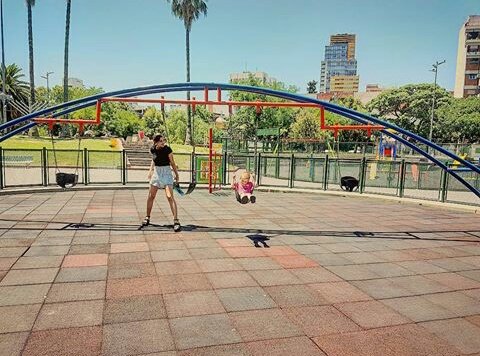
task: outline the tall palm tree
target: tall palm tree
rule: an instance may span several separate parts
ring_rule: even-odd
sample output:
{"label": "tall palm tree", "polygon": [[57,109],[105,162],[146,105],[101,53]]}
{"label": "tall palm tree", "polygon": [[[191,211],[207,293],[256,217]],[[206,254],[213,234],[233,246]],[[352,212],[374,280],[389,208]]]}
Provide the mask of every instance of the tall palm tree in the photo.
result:
{"label": "tall palm tree", "polygon": [[[22,69],[15,64],[11,64],[5,67],[5,93],[12,96],[13,100],[21,102],[27,104],[29,99],[29,87],[28,83],[23,80],[24,74],[22,73]],[[13,109],[11,108],[9,115],[6,115],[12,119],[12,113]],[[0,71],[0,77],[3,78],[3,67]],[[0,83],[3,87],[3,84],[0,79]]]}
{"label": "tall palm tree", "polygon": [[[190,82],[190,35],[192,24],[195,21],[199,18],[202,13],[205,17],[207,14],[207,6],[206,1],[200,0],[171,0],[171,4],[172,14],[178,18],[183,20],[186,32],[186,60],[187,78],[187,82]],[[188,117],[186,142],[193,145],[193,131],[190,107],[189,105],[187,112]],[[187,99],[190,100],[190,93],[188,90],[187,95]]]}
{"label": "tall palm tree", "polygon": [[68,93],[68,66],[69,44],[70,21],[71,7],[71,0],[67,0],[66,15],[65,39],[64,62],[64,67],[63,90],[63,101],[66,102],[69,100]]}
{"label": "tall palm tree", "polygon": [[35,101],[35,96],[34,73],[34,69],[33,40],[32,17],[32,9],[35,5],[35,0],[25,0],[27,6],[28,18],[28,32],[29,54],[29,63],[30,85],[30,104],[32,105]]}

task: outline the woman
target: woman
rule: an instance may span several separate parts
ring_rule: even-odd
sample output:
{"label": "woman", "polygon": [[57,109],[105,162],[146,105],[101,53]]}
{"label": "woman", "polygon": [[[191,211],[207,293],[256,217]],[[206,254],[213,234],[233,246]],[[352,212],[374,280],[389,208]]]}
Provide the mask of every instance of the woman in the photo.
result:
{"label": "woman", "polygon": [[[161,135],[155,135],[153,142],[154,143],[150,151],[152,155],[152,160],[148,176],[149,181],[150,179],[150,187],[147,202],[147,213],[142,225],[146,226],[150,224],[150,216],[153,205],[158,189],[165,189],[165,193],[173,215],[174,221],[173,227],[175,232],[179,231],[181,227],[177,214],[177,206],[173,194],[174,179],[177,184],[179,180],[178,170],[173,157],[172,149],[166,145],[166,139]],[[172,170],[173,170],[175,177],[172,177]]]}

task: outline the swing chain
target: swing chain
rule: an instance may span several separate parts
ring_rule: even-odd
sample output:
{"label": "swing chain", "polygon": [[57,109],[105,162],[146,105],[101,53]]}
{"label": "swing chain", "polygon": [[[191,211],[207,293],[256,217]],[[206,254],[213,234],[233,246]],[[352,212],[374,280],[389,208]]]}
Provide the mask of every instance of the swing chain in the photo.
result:
{"label": "swing chain", "polygon": [[[53,132],[53,128],[54,126],[52,125],[49,131],[50,131],[50,135],[52,144],[52,149],[54,157],[55,167],[55,173],[60,173],[60,171],[58,167],[57,155],[56,154],[55,142]],[[81,144],[81,129],[79,129],[79,137],[77,151],[77,156],[75,174],[78,174]]]}
{"label": "swing chain", "polygon": [[50,130],[50,135],[52,143],[52,149],[54,157],[55,167],[55,173],[59,173],[61,171],[58,169],[57,156],[56,157],[55,141],[53,135],[53,129],[54,125],[51,125]]}

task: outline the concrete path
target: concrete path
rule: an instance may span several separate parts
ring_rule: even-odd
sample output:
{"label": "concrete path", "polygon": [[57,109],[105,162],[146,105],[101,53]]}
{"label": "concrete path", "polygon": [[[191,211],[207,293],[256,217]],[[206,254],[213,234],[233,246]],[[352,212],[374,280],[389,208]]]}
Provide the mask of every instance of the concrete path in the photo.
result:
{"label": "concrete path", "polygon": [[0,355],[335,355],[378,356],[399,355],[480,355],[480,216],[470,213],[366,198],[286,193],[258,193],[257,204],[239,205],[229,191],[212,195],[199,191],[177,200],[184,231],[175,234],[167,224],[172,223],[166,199],[159,194],[152,219],[155,225],[140,231],[136,229],[144,214],[146,192],[132,189],[7,195],[0,197]]}

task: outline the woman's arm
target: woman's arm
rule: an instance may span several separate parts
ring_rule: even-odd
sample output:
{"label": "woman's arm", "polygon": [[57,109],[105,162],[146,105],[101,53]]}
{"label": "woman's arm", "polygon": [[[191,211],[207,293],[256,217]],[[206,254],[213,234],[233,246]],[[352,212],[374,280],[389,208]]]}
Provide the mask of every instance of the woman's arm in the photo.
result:
{"label": "woman's arm", "polygon": [[176,164],[174,160],[173,153],[168,154],[170,165],[174,172],[175,176],[175,180],[178,184],[179,178],[178,169]]}
{"label": "woman's arm", "polygon": [[154,167],[154,162],[152,159],[148,175],[147,176],[150,181],[151,178],[153,173]]}

